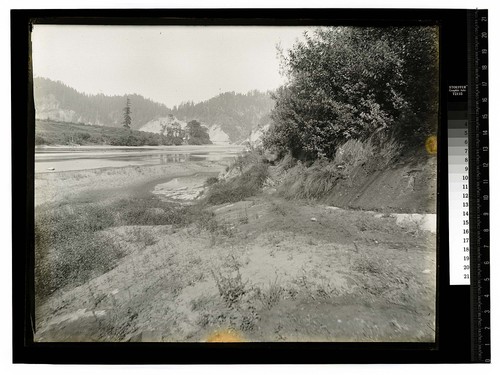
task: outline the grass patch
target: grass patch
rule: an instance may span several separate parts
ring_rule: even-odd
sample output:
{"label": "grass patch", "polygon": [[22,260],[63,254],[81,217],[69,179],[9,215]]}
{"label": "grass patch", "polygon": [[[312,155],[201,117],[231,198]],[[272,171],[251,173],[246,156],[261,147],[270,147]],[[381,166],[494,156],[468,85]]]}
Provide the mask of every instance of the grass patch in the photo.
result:
{"label": "grass patch", "polygon": [[210,186],[220,181],[219,180],[217,177],[209,177],[205,182],[205,186]]}
{"label": "grass patch", "polygon": [[275,169],[275,178],[278,183],[278,192],[285,197],[291,199],[311,199],[318,200],[326,197],[341,180],[346,180],[350,187],[353,183],[352,178],[361,167],[370,173],[383,169],[400,156],[401,148],[394,139],[386,136],[376,136],[364,141],[356,140],[349,140],[337,148],[333,159],[318,159],[311,164],[295,161],[288,155],[283,158]]}
{"label": "grass patch", "polygon": [[341,176],[335,164],[331,163],[326,160],[319,160],[309,167],[300,162],[294,167],[288,170],[281,184],[278,189],[279,193],[287,198],[298,199],[318,199],[323,197],[331,191]]}
{"label": "grass patch", "polygon": [[[101,126],[79,123],[72,123],[47,120],[37,120],[36,124],[35,145],[102,145],[125,146],[148,146],[171,145],[178,145],[182,144],[182,138],[130,129],[126,129],[122,127]],[[211,144],[210,140],[205,138],[190,139],[197,144]]]}
{"label": "grass patch", "polygon": [[268,176],[268,165],[261,161],[253,165],[240,174],[226,181],[221,181],[211,185],[205,198],[206,202],[213,205],[236,202],[255,195],[259,192]]}
{"label": "grass patch", "polygon": [[273,282],[270,282],[266,290],[260,293],[260,298],[261,302],[264,308],[269,310],[279,302],[282,298],[284,292],[284,288],[279,285],[278,280],[277,275]]}
{"label": "grass patch", "polygon": [[106,205],[92,204],[70,205],[38,205],[35,214],[35,295],[43,301],[55,291],[68,286],[77,286],[114,268],[120,258],[127,253],[101,231],[108,228],[120,226],[137,226],[132,231],[133,238],[146,246],[154,245],[156,241],[152,234],[143,230],[139,226],[170,225],[181,227],[192,225],[209,232],[214,236],[232,236],[231,228],[224,223],[219,223],[213,213],[205,210],[201,205],[183,206],[165,202],[156,198],[148,199],[122,199]]}
{"label": "grass patch", "polygon": [[236,305],[247,291],[246,290],[246,286],[247,282],[243,282],[240,272],[236,270],[236,275],[224,275],[220,272],[218,272],[211,270],[212,275],[216,283],[219,293],[219,294],[227,306],[230,308]]}
{"label": "grass patch", "polygon": [[35,218],[35,292],[37,297],[43,299],[55,291],[70,284],[79,285],[91,278],[108,271],[114,267],[117,260],[124,255],[123,251],[112,242],[101,235],[100,231],[114,225],[114,218],[110,211],[99,205],[86,205],[85,206],[71,207],[65,206],[54,209],[37,207]]}

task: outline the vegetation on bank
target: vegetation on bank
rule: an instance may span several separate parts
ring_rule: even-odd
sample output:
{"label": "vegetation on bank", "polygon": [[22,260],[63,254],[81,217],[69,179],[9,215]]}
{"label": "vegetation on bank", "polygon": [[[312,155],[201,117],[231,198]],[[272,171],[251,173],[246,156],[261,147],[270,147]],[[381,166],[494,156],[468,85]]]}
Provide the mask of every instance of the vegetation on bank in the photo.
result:
{"label": "vegetation on bank", "polygon": [[159,134],[128,129],[121,127],[111,127],[92,125],[70,123],[47,120],[37,120],[35,131],[35,145],[101,145],[124,146],[150,146],[169,145],[194,144],[198,145],[205,144],[211,144],[210,138],[204,128],[195,124],[188,128],[184,137],[179,137],[173,134]]}
{"label": "vegetation on bank", "polygon": [[[43,300],[56,291],[67,286],[75,287],[114,268],[119,260],[128,254],[126,249],[118,245],[116,241],[106,235],[104,231],[110,228],[124,226],[161,226],[170,225],[177,229],[194,225],[200,230],[206,230],[214,234],[229,235],[230,231],[226,225],[217,221],[214,214],[200,205],[186,206],[164,202],[157,198],[146,199],[122,199],[106,204],[53,205],[45,204],[37,207],[35,214],[35,295]],[[146,245],[151,245],[152,239],[142,238]]]}
{"label": "vegetation on bank", "polygon": [[37,76],[34,80],[34,96],[37,113],[42,118],[70,122],[81,122],[95,124],[100,124],[111,127],[121,127],[123,123],[123,105],[128,97],[131,101],[133,114],[130,128],[137,129],[151,121],[160,118],[164,118],[171,115],[184,122],[196,120],[208,125],[218,124],[229,137],[232,142],[237,142],[246,139],[252,130],[257,127],[270,122],[269,115],[274,105],[274,101],[269,92],[261,92],[254,90],[244,94],[232,92],[226,92],[199,103],[187,102],[171,108],[136,94],[129,95],[111,96],[102,94],[92,95],[81,93],[61,82]]}
{"label": "vegetation on bank", "polygon": [[[281,68],[288,81],[274,93],[275,106],[271,113],[271,126],[264,136],[261,154],[266,155],[269,162],[276,165],[270,183],[283,195],[289,198],[321,199],[328,195],[341,180],[349,180],[359,168],[364,168],[365,176],[398,163],[402,159],[423,162],[427,154],[423,152],[426,139],[436,134],[438,118],[438,31],[436,27],[420,27],[363,28],[349,27],[319,27],[311,34],[305,34],[305,41],[296,43],[292,49],[281,53]],[[230,191],[244,189],[249,185],[246,179],[263,161],[254,159],[254,165],[241,172],[241,176],[228,175],[227,180],[211,186],[208,196],[217,202],[233,201]],[[258,177],[254,185],[261,185]]]}
{"label": "vegetation on bank", "polygon": [[216,181],[212,180],[207,180],[208,190],[205,197],[205,201],[209,204],[216,205],[226,203],[233,203],[255,195],[259,192],[269,175],[268,168],[268,164],[260,151],[255,151],[239,156],[228,170],[235,170],[234,176],[228,178],[222,179]]}
{"label": "vegetation on bank", "polygon": [[288,154],[299,160],[312,161],[323,159],[334,160],[338,147],[350,140],[365,142],[370,138],[376,153],[384,147],[382,141],[390,139],[407,148],[422,147],[427,137],[436,133],[438,109],[438,29],[430,27],[359,28],[353,27],[337,27],[317,28],[313,34],[305,36],[305,41],[297,44],[290,50],[282,54],[282,69],[289,81],[275,93],[276,105],[272,112],[272,125],[264,140],[264,146],[282,158]]}

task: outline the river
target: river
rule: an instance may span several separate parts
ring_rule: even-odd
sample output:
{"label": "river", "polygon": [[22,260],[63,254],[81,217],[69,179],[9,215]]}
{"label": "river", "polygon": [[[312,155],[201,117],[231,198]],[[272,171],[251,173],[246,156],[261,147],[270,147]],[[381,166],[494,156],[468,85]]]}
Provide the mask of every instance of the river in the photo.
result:
{"label": "river", "polygon": [[74,171],[100,168],[154,165],[177,163],[183,163],[189,161],[211,161],[232,160],[246,148],[236,145],[203,145],[199,146],[187,145],[177,146],[126,147],[114,146],[46,147],[37,147],[35,151],[35,173],[46,173],[66,171]]}

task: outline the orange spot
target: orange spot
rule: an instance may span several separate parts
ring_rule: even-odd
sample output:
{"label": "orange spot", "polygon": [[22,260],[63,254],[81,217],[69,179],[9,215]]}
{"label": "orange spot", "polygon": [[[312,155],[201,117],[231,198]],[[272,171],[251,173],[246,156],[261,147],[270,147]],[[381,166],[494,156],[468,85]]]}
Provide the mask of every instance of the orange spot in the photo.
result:
{"label": "orange spot", "polygon": [[426,141],[425,144],[426,149],[429,154],[433,155],[437,154],[437,137],[434,135],[430,136],[429,136]]}
{"label": "orange spot", "polygon": [[216,331],[210,334],[207,339],[206,341],[209,342],[241,342],[245,341],[238,333],[233,330],[228,329],[226,330],[222,330]]}

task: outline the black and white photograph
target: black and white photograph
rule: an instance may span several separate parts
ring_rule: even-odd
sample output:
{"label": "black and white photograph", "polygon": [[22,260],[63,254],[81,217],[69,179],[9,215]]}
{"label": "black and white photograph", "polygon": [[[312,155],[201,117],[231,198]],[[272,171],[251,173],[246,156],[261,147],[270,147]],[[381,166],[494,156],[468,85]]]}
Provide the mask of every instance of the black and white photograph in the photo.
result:
{"label": "black and white photograph", "polygon": [[437,205],[440,29],[434,24],[392,25],[79,25],[34,23],[31,33],[31,57],[35,114],[34,220],[34,316],[32,327],[35,342],[265,342],[436,343]]}

